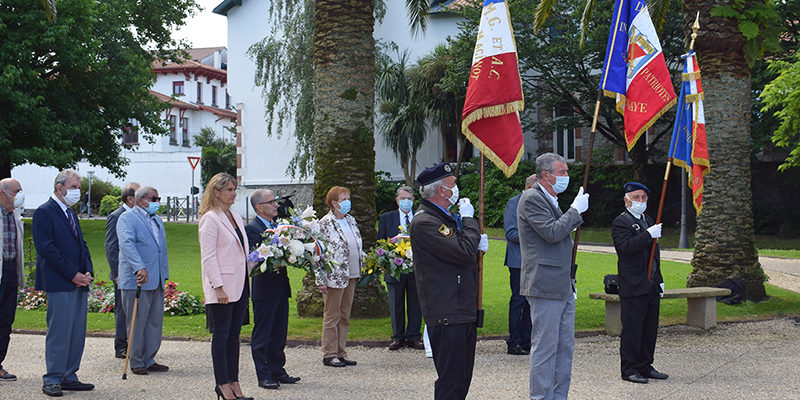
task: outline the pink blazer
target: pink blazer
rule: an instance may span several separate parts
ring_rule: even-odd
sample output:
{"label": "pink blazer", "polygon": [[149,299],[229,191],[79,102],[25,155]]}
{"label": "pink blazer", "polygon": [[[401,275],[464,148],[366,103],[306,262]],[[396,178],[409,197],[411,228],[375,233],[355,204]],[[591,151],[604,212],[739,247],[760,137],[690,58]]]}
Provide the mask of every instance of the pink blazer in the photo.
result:
{"label": "pink blazer", "polygon": [[[202,282],[206,304],[213,304],[218,303],[214,288],[222,286],[230,302],[238,301],[242,295],[249,268],[246,264],[247,256],[236,234],[235,229],[223,212],[216,210],[211,210],[202,216],[199,222],[199,238],[201,254]],[[242,219],[236,212],[231,213],[241,232],[245,248],[249,249],[249,246]]]}

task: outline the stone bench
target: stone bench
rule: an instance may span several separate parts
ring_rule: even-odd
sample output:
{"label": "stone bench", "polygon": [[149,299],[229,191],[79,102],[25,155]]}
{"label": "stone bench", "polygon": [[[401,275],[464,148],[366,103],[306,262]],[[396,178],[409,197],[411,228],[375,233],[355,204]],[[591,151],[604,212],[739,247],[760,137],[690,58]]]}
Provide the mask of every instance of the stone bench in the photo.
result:
{"label": "stone bench", "polygon": [[[716,326],[716,297],[730,295],[730,289],[711,287],[692,287],[694,288],[666,289],[662,299],[687,298],[687,325],[708,329]],[[615,294],[599,293],[590,293],[589,298],[605,301],[605,331],[608,335],[619,336],[622,330],[621,319],[621,308],[619,296]]]}

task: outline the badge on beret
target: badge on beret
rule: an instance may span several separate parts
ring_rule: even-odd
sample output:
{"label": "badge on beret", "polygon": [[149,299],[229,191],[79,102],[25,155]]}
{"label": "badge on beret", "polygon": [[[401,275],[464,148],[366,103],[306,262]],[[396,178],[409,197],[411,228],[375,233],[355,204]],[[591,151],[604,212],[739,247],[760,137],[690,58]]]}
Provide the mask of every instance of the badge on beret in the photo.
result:
{"label": "badge on beret", "polygon": [[450,237],[452,234],[453,233],[451,229],[444,224],[443,224],[438,228],[438,232],[444,236],[445,237]]}
{"label": "badge on beret", "polygon": [[445,164],[444,167],[445,172],[449,173],[453,171],[452,170],[449,164]]}

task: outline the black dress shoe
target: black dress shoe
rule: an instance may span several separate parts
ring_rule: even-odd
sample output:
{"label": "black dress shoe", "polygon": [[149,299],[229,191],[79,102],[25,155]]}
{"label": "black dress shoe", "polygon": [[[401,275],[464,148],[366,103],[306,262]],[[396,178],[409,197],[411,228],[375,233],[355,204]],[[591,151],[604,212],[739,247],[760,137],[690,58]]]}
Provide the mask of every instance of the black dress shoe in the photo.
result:
{"label": "black dress shoe", "polygon": [[393,340],[388,347],[389,350],[394,351],[399,350],[403,345],[402,341],[400,340]]}
{"label": "black dress shoe", "polygon": [[418,340],[413,340],[407,341],[407,346],[414,349],[420,350],[424,350],[425,347],[423,342],[422,341],[417,339]]}
{"label": "black dress shoe", "polygon": [[154,362],[154,364],[153,364],[147,368],[148,371],[157,372],[165,372],[169,370],[169,366],[159,364]]}
{"label": "black dress shoe", "polygon": [[131,371],[133,374],[142,375],[147,375],[148,373],[148,369],[143,367],[133,367],[132,366]]}
{"label": "black dress shoe", "polygon": [[622,376],[623,380],[635,383],[640,383],[644,384],[648,383],[648,379],[644,377],[637,373],[635,374],[626,376]]}
{"label": "black dress shoe", "polygon": [[281,386],[280,385],[277,381],[271,378],[266,378],[264,379],[259,381],[258,384],[259,387],[267,389],[277,389]]}
{"label": "black dress shoe", "polygon": [[60,385],[56,384],[52,384],[50,385],[43,385],[42,389],[43,393],[49,396],[54,397],[59,397],[63,396],[63,393]]}
{"label": "black dress shoe", "polygon": [[77,391],[90,391],[94,389],[96,385],[89,383],[83,383],[79,381],[75,381],[70,383],[62,383],[60,386],[62,390]]}
{"label": "black dress shoe", "polygon": [[323,358],[323,365],[333,367],[345,367],[345,363],[337,359],[337,357],[331,357],[327,358]]}
{"label": "black dress shoe", "polygon": [[126,352],[124,351],[118,351],[120,352],[115,352],[115,358],[121,359],[125,359],[126,357]]}
{"label": "black dress shoe", "polygon": [[293,384],[301,380],[301,378],[299,377],[293,377],[286,374],[287,375],[280,376],[275,379],[280,383],[289,384]]}
{"label": "black dress shoe", "polygon": [[661,373],[653,369],[649,372],[641,375],[649,378],[661,380],[664,380],[668,378],[668,374]]}
{"label": "black dress shoe", "polygon": [[513,355],[527,355],[531,352],[530,351],[523,348],[522,346],[514,344],[509,344],[507,349],[507,353]]}
{"label": "black dress shoe", "polygon": [[340,359],[345,365],[349,366],[353,366],[357,365],[357,363],[356,361],[348,360],[344,358],[340,358]]}

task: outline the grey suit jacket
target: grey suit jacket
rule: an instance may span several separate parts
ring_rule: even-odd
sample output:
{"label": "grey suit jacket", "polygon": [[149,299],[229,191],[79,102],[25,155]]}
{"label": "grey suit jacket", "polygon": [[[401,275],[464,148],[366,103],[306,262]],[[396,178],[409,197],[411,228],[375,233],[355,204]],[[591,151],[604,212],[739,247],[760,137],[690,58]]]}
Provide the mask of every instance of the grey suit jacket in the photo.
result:
{"label": "grey suit jacket", "polygon": [[522,260],[520,290],[521,295],[526,296],[565,300],[573,295],[570,273],[573,242],[570,233],[583,222],[581,215],[572,207],[565,213],[551,203],[547,195],[538,184],[523,193],[518,206],[518,230]]}
{"label": "grey suit jacket", "polygon": [[119,255],[119,248],[116,227],[119,216],[125,211],[125,207],[121,206],[120,207],[108,215],[106,221],[105,244],[105,253],[110,269],[110,278],[113,282],[118,275]]}

